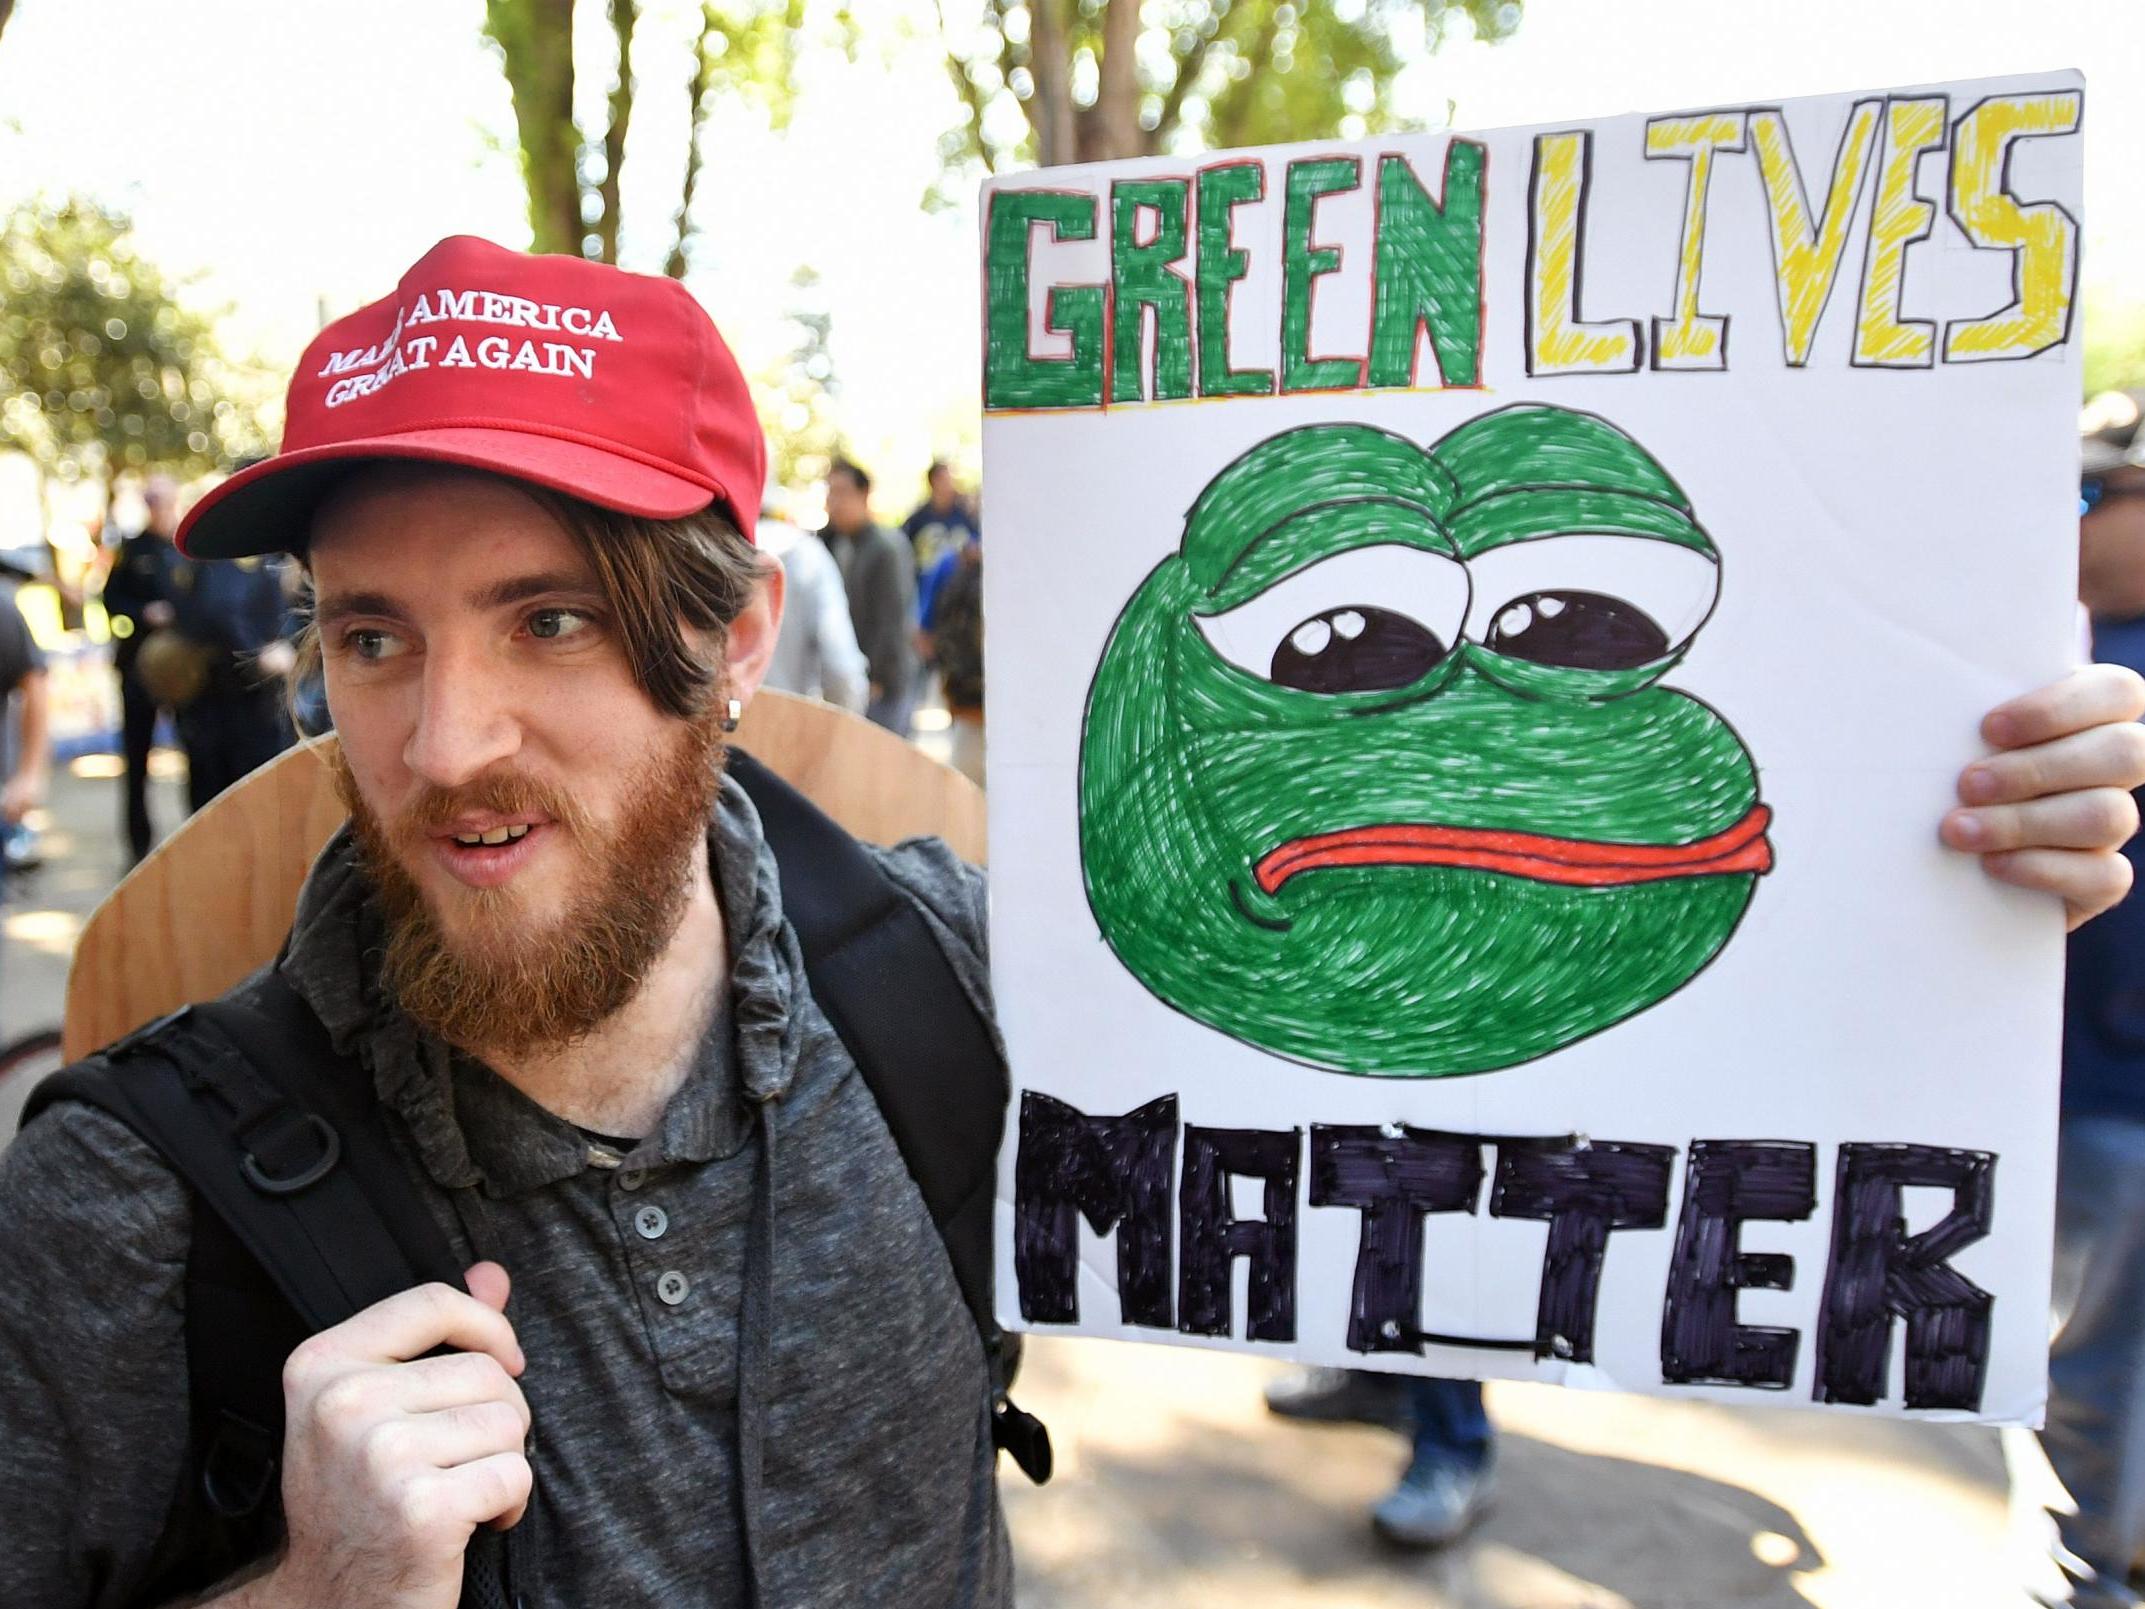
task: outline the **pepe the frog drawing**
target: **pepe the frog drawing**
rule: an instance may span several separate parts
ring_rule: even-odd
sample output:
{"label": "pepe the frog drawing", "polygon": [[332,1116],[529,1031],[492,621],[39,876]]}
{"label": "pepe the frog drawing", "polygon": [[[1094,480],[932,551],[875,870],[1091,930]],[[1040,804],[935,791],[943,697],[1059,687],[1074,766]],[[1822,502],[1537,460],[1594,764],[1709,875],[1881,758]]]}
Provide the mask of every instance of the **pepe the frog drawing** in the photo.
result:
{"label": "pepe the frog drawing", "polygon": [[1216,474],[1190,508],[1179,549],[1151,572],[1117,620],[1089,692],[1080,773],[1081,848],[1087,895],[1104,937],[1123,964],[1158,998],[1204,1024],[1283,1057],[1347,1073],[1433,1077],[1488,1072],[1544,1055],[1647,1009],[1687,982],[1724,947],[1773,861],[1753,758],[1719,713],[1661,680],[1683,657],[1718,596],[1719,557],[1680,487],[1639,443],[1598,416],[1527,404],[1476,417],[1428,448],[1359,423],[1307,425],[1264,440]]}

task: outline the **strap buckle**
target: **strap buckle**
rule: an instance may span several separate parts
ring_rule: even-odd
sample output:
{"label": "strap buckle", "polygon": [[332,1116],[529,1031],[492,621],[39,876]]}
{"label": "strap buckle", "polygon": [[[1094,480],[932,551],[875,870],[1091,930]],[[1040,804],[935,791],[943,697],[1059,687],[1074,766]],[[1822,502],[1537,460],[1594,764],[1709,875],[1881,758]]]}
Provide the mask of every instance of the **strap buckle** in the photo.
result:
{"label": "strap buckle", "polygon": [[1034,1485],[1047,1484],[1053,1472],[1053,1455],[1048,1429],[1039,1419],[1019,1408],[1002,1391],[993,1396],[991,1438],[995,1447],[1010,1454],[1016,1464]]}
{"label": "strap buckle", "polygon": [[315,1160],[298,1172],[272,1176],[263,1170],[254,1152],[249,1149],[240,1158],[239,1169],[247,1183],[260,1192],[273,1196],[293,1195],[317,1183],[335,1167],[340,1158],[341,1142],[336,1129],[316,1113],[299,1113],[299,1128],[316,1135],[320,1152]]}

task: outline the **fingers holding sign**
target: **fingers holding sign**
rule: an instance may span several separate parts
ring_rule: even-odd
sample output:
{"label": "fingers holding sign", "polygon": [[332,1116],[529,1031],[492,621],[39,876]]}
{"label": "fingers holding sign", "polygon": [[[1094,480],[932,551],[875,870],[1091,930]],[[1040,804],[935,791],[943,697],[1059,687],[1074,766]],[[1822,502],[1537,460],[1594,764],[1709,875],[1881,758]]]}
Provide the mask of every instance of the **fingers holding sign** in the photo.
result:
{"label": "fingers holding sign", "polygon": [[2145,784],[2145,679],[2121,665],[2093,665],[1993,709],[1982,723],[1982,735],[1998,752],[1967,767],[1957,782],[1961,807],[1948,812],[1941,826],[1942,840],[1955,849],[1980,854],[1989,874],[2016,885],[2056,894],[2063,899],[2072,929],[2118,902],[2130,888],[2131,868],[2120,849],[2138,829],[2139,813],[2131,792]]}

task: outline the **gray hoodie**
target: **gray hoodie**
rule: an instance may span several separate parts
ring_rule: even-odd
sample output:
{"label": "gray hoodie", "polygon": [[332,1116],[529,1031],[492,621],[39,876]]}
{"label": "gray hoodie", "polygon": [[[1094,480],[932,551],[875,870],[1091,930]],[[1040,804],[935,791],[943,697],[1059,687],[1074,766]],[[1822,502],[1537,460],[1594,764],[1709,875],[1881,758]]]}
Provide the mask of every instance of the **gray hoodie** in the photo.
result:
{"label": "gray hoodie", "polygon": [[[1010,1606],[1011,1566],[995,1482],[983,1354],[942,1245],[866,1086],[810,994],[755,809],[726,780],[709,838],[734,963],[730,999],[655,1132],[619,1157],[419,1030],[376,993],[370,963],[380,926],[346,834],[330,842],[304,889],[283,969],[345,1051],[368,1069],[416,1185],[464,1259],[497,1258],[515,1280],[508,1314],[530,1362],[522,1383],[534,1414],[529,1605],[812,1604]],[[182,1306],[190,1229],[188,1193],[150,1149],[101,1111],[64,1103],[31,1125],[0,1160],[0,1605],[119,1606],[201,1535],[202,1509],[191,1489]],[[981,878],[933,839],[875,854],[916,903],[986,1012]],[[740,1489],[741,1458],[763,1470],[755,1493]]]}

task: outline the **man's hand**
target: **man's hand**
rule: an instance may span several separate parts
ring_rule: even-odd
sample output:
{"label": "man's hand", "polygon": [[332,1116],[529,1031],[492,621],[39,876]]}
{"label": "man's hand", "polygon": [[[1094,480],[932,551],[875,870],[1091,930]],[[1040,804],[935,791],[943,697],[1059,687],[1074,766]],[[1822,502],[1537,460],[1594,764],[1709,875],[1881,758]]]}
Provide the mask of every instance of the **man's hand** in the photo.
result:
{"label": "man's hand", "polygon": [[2145,680],[2124,666],[2090,665],[2055,683],[2001,705],[1982,721],[1982,737],[2000,752],[1966,767],[1957,784],[1963,807],[1947,813],[1939,832],[1952,848],[1979,853],[1988,872],[2004,881],[2061,895],[2072,929],[2120,901],[2131,885],[2131,865],[2119,850],[2139,828],[2139,812],[2130,792],[2145,784]]}
{"label": "man's hand", "polygon": [[[516,1382],[526,1363],[505,1314],[508,1274],[496,1263],[478,1263],[467,1272],[471,1295],[437,1283],[402,1292],[307,1340],[292,1352],[283,1373],[287,1418],[282,1489],[289,1540],[282,1563],[250,1589],[263,1601],[319,1609],[454,1609],[461,1590],[463,1552],[478,1525],[512,1526],[526,1510],[533,1476],[524,1452],[531,1414]],[[437,1358],[425,1355],[444,1345],[456,1350]]]}

